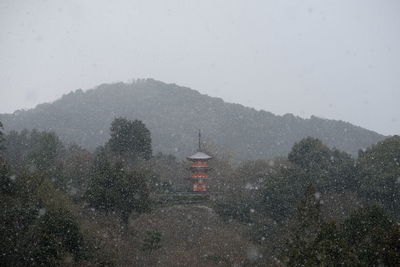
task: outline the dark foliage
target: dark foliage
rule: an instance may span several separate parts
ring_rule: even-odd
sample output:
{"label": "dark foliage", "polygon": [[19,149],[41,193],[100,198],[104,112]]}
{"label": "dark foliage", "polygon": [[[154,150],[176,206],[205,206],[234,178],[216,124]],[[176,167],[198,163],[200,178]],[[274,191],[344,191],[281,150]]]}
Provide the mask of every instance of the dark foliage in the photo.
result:
{"label": "dark foliage", "polygon": [[[294,237],[289,241],[286,253],[288,266],[398,266],[400,263],[400,239],[398,239],[400,233],[400,229],[398,225],[388,218],[384,211],[376,206],[373,206],[358,210],[347,219],[344,223],[337,225],[333,222],[316,221],[310,216],[305,217],[299,216],[297,228],[294,232]],[[313,224],[303,224],[304,219],[313,221]],[[313,233],[310,239],[310,233]]]}
{"label": "dark foliage", "polygon": [[291,164],[282,165],[279,170],[265,178],[265,183],[261,190],[262,200],[264,204],[263,208],[264,212],[277,221],[283,221],[291,215],[294,215],[296,203],[301,199],[303,193],[310,184],[314,185],[318,191],[323,193],[327,191],[342,192],[345,190],[354,190],[357,184],[358,174],[354,159],[349,155],[335,149],[331,149],[324,145],[320,140],[312,138],[307,138],[294,145],[292,151],[289,153],[288,158]]}
{"label": "dark foliage", "polygon": [[150,206],[149,191],[147,183],[151,178],[150,173],[135,170],[131,171],[126,170],[124,165],[120,162],[114,163],[110,162],[104,149],[101,149],[97,154],[90,174],[90,178],[87,192],[86,193],[86,198],[92,206],[101,210],[110,211],[116,211],[120,212],[123,219],[126,222],[131,211],[139,212],[143,212],[149,209]]}
{"label": "dark foliage", "polygon": [[395,137],[388,138],[369,148],[365,151],[360,151],[358,163],[360,174],[360,183],[361,193],[366,197],[377,201],[385,205],[386,208],[394,215],[400,218],[400,136],[393,136]]}
{"label": "dark foliage", "polygon": [[[216,202],[216,212],[228,219],[234,219],[251,226],[252,239],[262,245],[271,244],[273,251],[282,252],[284,262],[290,266],[398,266],[399,228],[397,223],[389,218],[381,208],[369,207],[357,210],[359,201],[365,205],[372,202],[377,202],[383,205],[392,215],[399,216],[397,205],[399,191],[397,185],[399,174],[397,160],[400,154],[398,150],[398,137],[392,137],[360,153],[359,159],[353,159],[350,155],[327,147],[319,139],[307,138],[295,144],[288,156],[288,162],[283,161],[257,162],[249,162],[235,171],[237,176],[247,182],[239,183],[229,189],[238,197],[222,198]],[[337,199],[334,209],[344,211],[348,214],[353,211],[351,217],[335,217],[327,212],[327,203],[333,199]],[[290,236],[286,244],[278,245],[289,228]],[[349,196],[355,196],[355,198],[344,200]],[[354,203],[345,201],[358,201]],[[248,188],[246,183],[250,183]]]}
{"label": "dark foliage", "polygon": [[3,125],[1,121],[0,122],[0,150],[4,149],[3,144],[4,138],[3,129]]}
{"label": "dark foliage", "polygon": [[[249,161],[236,168],[220,159],[214,167],[219,171],[214,175],[221,179],[216,191],[211,193],[209,200],[214,202],[215,211],[229,221],[236,220],[249,229],[248,237],[275,253],[289,266],[396,266],[400,264],[400,230],[395,218],[399,216],[399,163],[400,147],[399,137],[395,136],[361,152],[358,159],[353,159],[349,154],[330,148],[317,139],[308,137],[295,144],[287,157],[266,161]],[[99,148],[94,154],[76,145],[65,148],[54,133],[35,131],[11,132],[5,136],[4,144],[7,149],[0,152],[0,265],[40,265],[44,266],[92,264],[112,262],[97,256],[93,259],[93,251],[99,248],[90,244],[81,230],[82,223],[74,216],[77,209],[84,209],[87,200],[92,208],[91,214],[115,213],[121,216],[123,222],[127,223],[131,213],[142,213],[150,210],[154,193],[170,198],[170,192],[182,190],[186,184],[179,184],[173,179],[180,179],[185,176],[184,164],[174,157],[160,154],[152,158],[150,132],[143,123],[119,118],[115,120],[111,129],[111,138],[105,148]],[[324,196],[346,196],[350,192],[367,207],[355,211],[350,216],[337,220],[326,219]],[[137,253],[145,251],[147,256],[152,256],[162,251],[160,243],[167,244],[159,231],[146,231],[143,239],[138,239]],[[210,262],[227,263],[219,254],[206,256]],[[379,204],[391,214],[389,215],[381,208],[367,205],[372,202]],[[263,260],[259,257],[252,264],[257,265]],[[352,205],[341,201],[340,206]],[[117,231],[124,231],[126,224]],[[288,242],[281,246],[286,237]],[[160,178],[154,172],[161,172]],[[167,200],[161,205],[169,205]],[[72,195],[75,204],[70,201]]]}
{"label": "dark foliage", "polygon": [[124,118],[117,118],[112,121],[111,128],[110,127],[111,137],[106,145],[110,147],[110,150],[117,154],[129,157],[137,158],[140,157],[146,159],[150,159],[152,155],[151,135],[149,130],[148,130],[143,122],[138,120],[130,121]]}
{"label": "dark foliage", "polygon": [[146,231],[145,233],[145,237],[143,241],[142,250],[145,251],[151,252],[160,248],[161,248],[161,243],[160,245],[162,235],[161,232],[154,230],[152,231]]}
{"label": "dark foliage", "polygon": [[44,178],[26,175],[17,178],[14,194],[0,194],[0,252],[2,256],[0,259],[0,265],[5,266],[51,266],[58,265],[67,259],[72,263],[84,259],[89,255],[78,223],[65,204],[62,200],[60,193],[55,190],[51,183]]}
{"label": "dark foliage", "polygon": [[319,140],[317,139],[308,137],[295,144],[288,156],[289,161],[300,167],[309,181],[305,181],[305,182],[317,185],[319,190],[327,188],[338,190],[351,189],[356,186],[356,181],[357,171],[355,167],[355,161],[347,154],[334,149],[330,149]]}
{"label": "dark foliage", "polygon": [[9,160],[14,171],[19,171],[28,169],[31,171],[45,173],[54,179],[58,178],[59,170],[61,168],[59,158],[65,147],[54,132],[41,132],[34,129],[33,131],[24,130],[20,133],[12,131],[5,136],[5,145],[7,148],[4,153],[5,157]]}

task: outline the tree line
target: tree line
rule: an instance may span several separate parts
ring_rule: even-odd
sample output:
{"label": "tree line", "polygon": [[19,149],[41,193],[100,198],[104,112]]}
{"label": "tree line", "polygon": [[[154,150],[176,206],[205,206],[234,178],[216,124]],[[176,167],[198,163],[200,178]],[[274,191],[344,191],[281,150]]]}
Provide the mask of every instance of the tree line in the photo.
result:
{"label": "tree line", "polygon": [[251,238],[262,246],[269,259],[259,259],[267,265],[278,264],[269,260],[274,257],[281,264],[292,266],[395,266],[400,265],[400,228],[399,224],[400,212],[400,136],[392,136],[360,152],[357,159],[344,152],[327,147],[320,140],[313,138],[306,138],[295,144],[287,157],[278,158],[271,160],[250,161],[242,164],[231,174],[231,180],[226,180],[224,186],[226,190],[223,195],[215,204],[216,211],[226,219],[239,221],[248,225]]}
{"label": "tree line", "polygon": [[54,265],[74,263],[107,265],[112,264],[106,251],[98,252],[95,244],[90,242],[90,237],[82,231],[75,207],[86,204],[99,211],[119,213],[122,223],[127,223],[129,216],[132,212],[142,213],[148,211],[151,205],[149,195],[157,179],[157,175],[151,171],[146,162],[152,157],[151,138],[150,132],[141,121],[130,121],[123,118],[116,118],[110,128],[111,136],[107,143],[92,153],[76,145],[65,147],[55,133],[23,130],[19,133],[14,131],[4,134],[0,123],[0,210],[0,265]]}
{"label": "tree line", "polygon": [[[316,138],[305,138],[294,145],[287,157],[243,162],[236,167],[231,163],[229,153],[223,153],[217,146],[205,145],[207,152],[216,156],[211,164],[214,169],[210,183],[211,205],[222,218],[239,222],[248,227],[248,238],[262,248],[263,257],[247,262],[248,265],[327,266],[395,266],[400,264],[400,231],[399,227],[400,209],[400,136],[393,136],[364,150],[355,158],[344,152],[328,147]],[[154,208],[153,197],[159,193],[165,194],[190,190],[190,184],[181,179],[186,175],[185,164],[171,155],[153,154],[150,130],[140,121],[130,121],[124,118],[116,118],[110,126],[110,139],[92,153],[74,144],[65,146],[55,133],[36,130],[4,133],[0,124],[0,265],[48,265],[77,264],[114,265],[114,257],[82,227],[80,213],[90,209],[97,213],[117,215],[122,225],[127,225],[133,216],[148,212]],[[141,249],[146,252],[159,249],[162,232],[147,232]]]}

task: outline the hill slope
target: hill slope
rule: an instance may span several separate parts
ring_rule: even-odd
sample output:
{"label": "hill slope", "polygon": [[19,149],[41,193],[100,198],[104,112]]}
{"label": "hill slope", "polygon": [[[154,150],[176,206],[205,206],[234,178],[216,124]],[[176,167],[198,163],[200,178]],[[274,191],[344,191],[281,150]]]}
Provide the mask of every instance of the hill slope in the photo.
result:
{"label": "hill slope", "polygon": [[79,90],[69,93],[53,103],[41,104],[33,109],[0,115],[0,119],[3,123],[6,131],[37,128],[43,130],[53,130],[66,142],[74,142],[84,147],[92,149],[97,146],[104,144],[109,137],[109,126],[114,117],[123,116],[129,119],[141,119],[151,131],[154,151],[174,154],[180,157],[186,156],[195,149],[198,128],[202,129],[206,140],[227,151],[233,152],[235,159],[249,159],[266,158],[287,154],[294,143],[305,137],[310,136],[319,138],[326,144],[354,154],[360,149],[382,140],[384,136],[342,121],[327,120],[314,117],[303,119],[289,114],[278,116],[262,110],[260,111],[237,104],[226,103],[222,99],[210,97],[191,89],[171,84],[167,84],[151,79],[137,81],[129,84],[124,83],[104,84],[85,92]]}

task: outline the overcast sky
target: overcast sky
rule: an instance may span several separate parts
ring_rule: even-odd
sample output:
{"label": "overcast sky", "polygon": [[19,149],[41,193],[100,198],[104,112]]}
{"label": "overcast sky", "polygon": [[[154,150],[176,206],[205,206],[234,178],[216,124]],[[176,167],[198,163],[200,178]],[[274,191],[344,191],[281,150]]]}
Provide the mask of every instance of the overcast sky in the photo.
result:
{"label": "overcast sky", "polygon": [[12,112],[17,109],[33,107],[37,104],[55,100],[65,93],[79,88],[88,89],[103,83],[131,80],[137,78],[153,78],[170,83],[187,86],[209,95],[221,97],[226,101],[239,103],[278,114],[292,113],[302,117],[308,117],[313,114],[320,117],[344,120],[386,134],[400,134],[400,0],[327,0],[221,1],[217,0],[179,1],[132,1],[79,0],[59,1],[0,0],[0,112]]}

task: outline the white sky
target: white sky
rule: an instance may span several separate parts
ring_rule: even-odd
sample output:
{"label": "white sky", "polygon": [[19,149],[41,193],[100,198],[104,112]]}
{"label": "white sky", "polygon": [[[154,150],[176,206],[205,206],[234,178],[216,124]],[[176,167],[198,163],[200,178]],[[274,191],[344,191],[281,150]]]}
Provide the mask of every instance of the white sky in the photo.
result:
{"label": "white sky", "polygon": [[306,118],[313,114],[325,118],[344,120],[386,134],[400,134],[400,0],[323,0],[235,1],[231,0],[133,1],[78,0],[58,1],[0,0],[0,112],[12,112],[17,109],[33,107],[37,104],[54,100],[63,94],[79,88],[88,89],[102,83],[130,80],[136,78],[152,78],[190,87],[208,95],[221,97],[227,101],[239,103],[278,114],[292,113]]}

